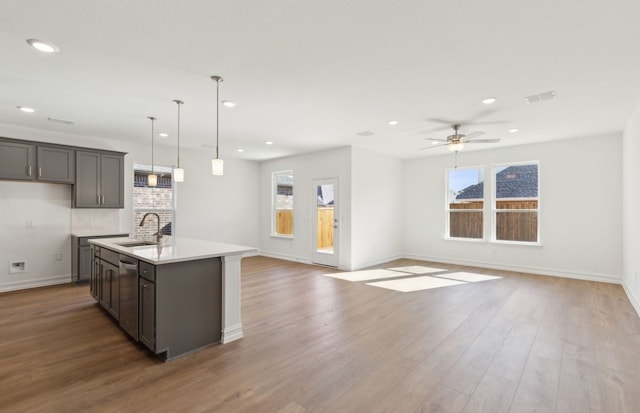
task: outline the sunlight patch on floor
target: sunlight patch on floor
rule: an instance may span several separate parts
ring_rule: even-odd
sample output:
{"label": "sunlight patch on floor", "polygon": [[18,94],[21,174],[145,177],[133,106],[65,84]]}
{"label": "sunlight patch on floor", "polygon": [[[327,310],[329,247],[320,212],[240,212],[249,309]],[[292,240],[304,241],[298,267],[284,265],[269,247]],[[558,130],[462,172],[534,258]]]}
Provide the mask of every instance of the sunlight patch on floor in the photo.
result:
{"label": "sunlight patch on floor", "polygon": [[413,277],[394,280],[390,280],[370,283],[366,284],[372,286],[389,289],[402,292],[408,292],[445,287],[463,284],[467,282],[446,279],[428,276],[420,276],[418,277]]}
{"label": "sunlight patch on floor", "polygon": [[323,275],[330,277],[354,282],[359,281],[366,281],[371,280],[391,278],[410,275],[409,273],[389,270],[385,269],[374,269],[370,270],[366,270],[349,272],[326,274]]}
{"label": "sunlight patch on floor", "polygon": [[445,269],[437,268],[421,266],[417,265],[409,266],[397,267],[389,268],[390,270],[404,272],[414,274],[423,274],[439,272],[443,272],[448,271]]}
{"label": "sunlight patch on floor", "polygon": [[453,273],[447,273],[438,275],[438,277],[461,281],[470,282],[489,281],[487,280],[501,279],[502,277],[483,274],[464,272],[457,272]]}

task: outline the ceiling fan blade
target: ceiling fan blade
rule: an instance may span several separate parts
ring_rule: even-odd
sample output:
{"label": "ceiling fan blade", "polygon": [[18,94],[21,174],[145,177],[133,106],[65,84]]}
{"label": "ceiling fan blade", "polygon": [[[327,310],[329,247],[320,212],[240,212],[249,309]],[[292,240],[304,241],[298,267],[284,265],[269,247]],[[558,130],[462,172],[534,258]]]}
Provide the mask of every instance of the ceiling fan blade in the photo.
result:
{"label": "ceiling fan blade", "polygon": [[440,123],[448,125],[446,129],[451,129],[451,125],[460,124],[461,124],[461,122],[453,121],[445,119],[433,118],[428,118],[427,121],[436,123]]}
{"label": "ceiling fan blade", "polygon": [[499,139],[477,139],[469,141],[465,140],[464,143],[496,143],[502,141]]}
{"label": "ceiling fan blade", "polygon": [[445,139],[429,138],[424,138],[425,140],[429,140],[431,141],[447,143],[449,141]]}
{"label": "ceiling fan blade", "polygon": [[418,149],[421,150],[426,150],[439,147],[447,146],[447,144],[437,144],[439,145],[434,145]]}
{"label": "ceiling fan blade", "polygon": [[422,134],[427,134],[439,132],[446,130],[451,130],[451,126],[444,126],[442,127],[434,128],[420,131],[417,133]]}
{"label": "ceiling fan blade", "polygon": [[476,138],[482,135],[484,135],[487,133],[480,131],[475,131],[475,132],[468,134],[465,136],[465,140],[468,141]]}

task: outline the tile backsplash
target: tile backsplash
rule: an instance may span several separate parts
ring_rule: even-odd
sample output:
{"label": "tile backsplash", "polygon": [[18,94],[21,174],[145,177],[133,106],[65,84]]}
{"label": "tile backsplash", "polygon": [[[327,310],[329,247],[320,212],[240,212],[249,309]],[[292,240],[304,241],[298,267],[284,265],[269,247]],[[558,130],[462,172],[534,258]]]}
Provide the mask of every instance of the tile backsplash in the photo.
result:
{"label": "tile backsplash", "polygon": [[120,231],[120,210],[116,209],[71,209],[71,232],[88,231]]}

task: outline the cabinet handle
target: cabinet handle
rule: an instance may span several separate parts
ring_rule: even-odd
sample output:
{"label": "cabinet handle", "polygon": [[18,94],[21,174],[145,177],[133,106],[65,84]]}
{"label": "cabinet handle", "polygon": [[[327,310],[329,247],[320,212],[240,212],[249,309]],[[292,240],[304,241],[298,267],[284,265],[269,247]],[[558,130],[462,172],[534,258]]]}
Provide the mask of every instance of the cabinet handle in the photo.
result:
{"label": "cabinet handle", "polygon": [[32,168],[30,164],[28,167],[28,175],[31,176],[32,174]]}
{"label": "cabinet handle", "polygon": [[105,203],[104,200],[104,195],[102,195],[101,203],[104,204]]}

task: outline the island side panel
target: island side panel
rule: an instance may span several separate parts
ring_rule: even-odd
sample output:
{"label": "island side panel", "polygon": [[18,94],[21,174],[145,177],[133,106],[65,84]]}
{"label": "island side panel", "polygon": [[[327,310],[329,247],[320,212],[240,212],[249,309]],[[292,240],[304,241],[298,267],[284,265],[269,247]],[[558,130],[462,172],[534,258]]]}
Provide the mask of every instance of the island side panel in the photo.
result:
{"label": "island side panel", "polygon": [[236,254],[222,257],[222,288],[223,292],[222,299],[222,331],[221,342],[224,344],[239,339],[243,337],[243,330],[241,316],[241,263],[242,255]]}
{"label": "island side panel", "polygon": [[156,353],[167,352],[166,357],[170,359],[208,345],[220,342],[221,332],[222,304],[222,261],[220,257],[166,264],[156,266]]}

